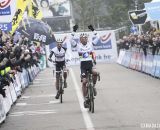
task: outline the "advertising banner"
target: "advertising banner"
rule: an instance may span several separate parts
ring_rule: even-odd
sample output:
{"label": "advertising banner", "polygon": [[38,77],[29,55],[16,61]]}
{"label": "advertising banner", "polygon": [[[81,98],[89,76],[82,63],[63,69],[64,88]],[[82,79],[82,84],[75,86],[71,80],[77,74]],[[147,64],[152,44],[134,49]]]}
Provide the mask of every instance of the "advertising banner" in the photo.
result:
{"label": "advertising banner", "polygon": [[146,72],[146,62],[147,64],[146,60],[146,57],[147,56],[143,55],[142,68],[142,72]]}
{"label": "advertising banner", "polygon": [[120,51],[117,62],[119,64],[121,64],[123,59],[125,55],[125,51],[124,50],[120,50]]}
{"label": "advertising banner", "polygon": [[156,57],[157,65],[156,66],[155,77],[160,77],[160,56],[158,56]]}
{"label": "advertising banner", "polygon": [[[0,29],[3,31],[11,31],[12,29],[12,23],[11,22],[9,23],[0,23]],[[0,21],[1,21],[1,20],[0,19]]]}
{"label": "advertising banner", "polygon": [[132,56],[131,52],[127,51],[126,50],[126,55],[123,61],[123,65],[126,67],[129,67],[131,59],[131,54]]}
{"label": "advertising banner", "polygon": [[11,96],[13,104],[17,99],[17,95],[13,84],[15,83],[10,83],[9,89]]}
{"label": "advertising banner", "polygon": [[146,56],[141,52],[123,51],[125,52],[125,55],[123,57],[123,61],[122,59],[121,65],[125,66],[126,68],[127,66],[127,62],[130,56],[130,59],[131,57],[129,68],[135,69],[135,70],[143,72],[147,74],[149,74],[155,77],[160,78],[160,55],[154,55],[154,56],[150,54],[146,54],[148,55]]}
{"label": "advertising banner", "polygon": [[132,52],[131,60],[130,63],[129,67],[133,69],[136,69],[137,60],[138,56],[138,53],[136,52]]}
{"label": "advertising banner", "polygon": [[6,116],[6,115],[3,104],[3,97],[0,93],[0,123],[1,123],[5,120]]}
{"label": "advertising banner", "polygon": [[70,4],[69,0],[36,0],[36,2],[38,6],[38,9],[39,7],[42,11],[43,15],[43,17],[64,17],[69,16],[71,15],[70,8]]}
{"label": "advertising banner", "polygon": [[4,97],[4,102],[3,103],[5,104],[3,104],[6,115],[8,113],[10,109],[12,104],[13,104],[12,99],[9,88],[7,87],[9,86],[5,86],[6,91],[5,89],[6,97],[5,99]]}
{"label": "advertising banner", "polygon": [[[117,48],[115,36],[114,31],[97,31],[98,38],[97,43],[98,44],[94,45],[94,51],[96,54],[97,63],[98,62],[115,62],[117,59]],[[79,65],[79,56],[77,51],[75,47],[71,46],[70,40],[71,36],[70,32],[65,34],[55,34],[55,38],[58,39],[64,39],[64,46],[66,46],[68,51],[68,57],[71,57],[71,65]],[[88,34],[89,38],[89,42],[93,42],[91,41],[94,40],[94,36],[92,32],[84,32]],[[49,46],[46,48],[47,52],[47,56],[49,56],[50,50],[54,47],[54,43],[52,46]],[[79,41],[79,37],[81,33],[76,33],[75,36],[74,40],[78,42]],[[82,33],[84,33],[83,31]]]}
{"label": "advertising banner", "polygon": [[154,20],[160,20],[160,14],[159,16],[160,12],[160,2],[152,2],[154,3],[151,2],[149,3],[145,3],[145,8],[147,13],[149,17],[149,19]]}
{"label": "advertising banner", "polygon": [[157,55],[155,55],[153,61],[153,63],[151,73],[152,76],[155,76],[155,74],[157,63],[157,57],[160,57]]}
{"label": "advertising banner", "polygon": [[21,85],[19,80],[19,76],[16,74],[15,76],[14,85],[17,96],[20,96],[22,91]]}
{"label": "advertising banner", "polygon": [[12,20],[15,14],[16,10],[16,1],[18,0],[3,0],[1,1],[0,2],[0,23],[10,23]]}
{"label": "advertising banner", "polygon": [[136,70],[141,71],[142,71],[142,65],[143,57],[143,53],[139,53],[138,56],[136,68]]}
{"label": "advertising banner", "polygon": [[146,73],[151,74],[152,70],[153,62],[153,55],[149,54],[147,56],[147,60]]}

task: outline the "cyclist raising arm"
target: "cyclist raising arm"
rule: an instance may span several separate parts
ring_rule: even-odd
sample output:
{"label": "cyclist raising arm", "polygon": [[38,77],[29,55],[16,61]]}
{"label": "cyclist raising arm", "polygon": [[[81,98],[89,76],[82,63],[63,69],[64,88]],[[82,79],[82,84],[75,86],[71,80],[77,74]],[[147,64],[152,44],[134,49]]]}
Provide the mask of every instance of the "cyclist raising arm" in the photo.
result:
{"label": "cyclist raising arm", "polygon": [[[72,37],[70,41],[73,47],[76,47],[79,55],[80,61],[81,78],[82,84],[82,89],[83,95],[85,99],[84,103],[84,107],[88,107],[87,89],[86,86],[87,82],[87,78],[86,77],[87,71],[91,72],[93,75],[94,90],[94,94],[96,97],[97,93],[95,86],[97,79],[97,75],[98,75],[95,69],[94,67],[93,69],[93,61],[96,65],[96,62],[94,58],[93,60],[94,55],[93,50],[93,45],[95,45],[97,43],[98,39],[99,38],[95,38],[94,41],[90,42],[88,40],[88,35],[86,33],[82,33],[80,36],[80,41],[78,42],[77,43],[74,39],[75,35],[76,34],[72,33]],[[94,29],[92,25],[88,26],[89,29],[94,32],[94,33],[96,37],[96,32],[95,34]],[[73,27],[73,31],[76,32],[78,28],[78,25],[76,25]]]}
{"label": "cyclist raising arm", "polygon": [[[68,87],[67,86],[66,77],[67,79],[67,72],[66,65],[66,61],[69,61],[65,59],[67,48],[66,48],[62,46],[63,42],[64,41],[60,39],[58,40],[57,41],[57,46],[52,49],[50,55],[49,54],[49,59],[47,60],[52,61],[52,59],[51,59],[53,55],[55,56],[56,70],[57,71],[63,70],[64,72],[64,76],[63,74],[64,80],[64,88]],[[58,91],[59,89],[59,81],[58,83],[59,79],[59,73],[56,73],[56,84],[55,82],[56,86],[57,93],[55,97],[57,99],[58,99],[60,95],[60,92]]]}

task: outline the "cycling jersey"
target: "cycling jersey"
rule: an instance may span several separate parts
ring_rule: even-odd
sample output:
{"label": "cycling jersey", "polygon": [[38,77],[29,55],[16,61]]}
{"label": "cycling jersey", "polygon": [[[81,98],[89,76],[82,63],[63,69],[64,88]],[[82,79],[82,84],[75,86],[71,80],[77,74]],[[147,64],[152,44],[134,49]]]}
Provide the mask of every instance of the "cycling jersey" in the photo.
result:
{"label": "cycling jersey", "polygon": [[85,45],[84,45],[80,43],[78,43],[77,46],[77,50],[79,55],[80,61],[92,61],[92,54],[93,48],[92,44],[88,43]]}
{"label": "cycling jersey", "polygon": [[92,61],[92,55],[93,49],[93,45],[96,45],[98,40],[97,41],[98,37],[95,37],[94,41],[90,42],[89,42],[85,45],[81,44],[83,43],[77,42],[74,40],[74,35],[72,35],[71,42],[72,46],[76,47],[79,55],[80,61]]}
{"label": "cycling jersey", "polygon": [[50,59],[54,53],[55,57],[55,61],[60,62],[61,61],[65,61],[66,48],[63,48],[63,47],[60,49],[59,49],[56,47],[52,49],[51,52]]}

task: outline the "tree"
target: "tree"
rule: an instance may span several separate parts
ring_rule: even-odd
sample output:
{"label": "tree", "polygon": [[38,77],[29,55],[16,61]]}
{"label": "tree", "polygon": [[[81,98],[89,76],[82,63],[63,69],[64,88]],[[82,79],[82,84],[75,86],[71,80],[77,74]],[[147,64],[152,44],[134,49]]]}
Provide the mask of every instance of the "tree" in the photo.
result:
{"label": "tree", "polygon": [[95,26],[97,28],[107,28],[114,29],[131,24],[130,20],[129,22],[128,11],[130,10],[134,10],[135,8],[135,2],[137,1],[138,9],[143,9],[144,7],[144,3],[149,2],[152,0],[71,0],[73,7],[73,16],[75,20],[75,23],[79,24],[80,28],[81,29],[85,30],[87,29],[87,25],[91,24]]}

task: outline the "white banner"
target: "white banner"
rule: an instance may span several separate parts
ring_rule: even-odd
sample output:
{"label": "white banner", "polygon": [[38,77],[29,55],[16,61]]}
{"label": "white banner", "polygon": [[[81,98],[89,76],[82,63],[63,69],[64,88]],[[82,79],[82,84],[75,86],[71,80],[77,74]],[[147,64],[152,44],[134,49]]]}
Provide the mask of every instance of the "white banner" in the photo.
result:
{"label": "white banner", "polygon": [[119,56],[117,62],[119,64],[121,64],[123,59],[125,55],[125,51],[124,50],[120,50]]}
{"label": "white banner", "polygon": [[3,97],[0,93],[0,123],[1,123],[5,120],[6,116],[6,115],[3,104]]}
{"label": "white banner", "polygon": [[16,1],[18,0],[3,0],[1,1],[0,2],[0,23],[10,23],[12,20],[15,14],[16,10]]}
{"label": "white banner", "polygon": [[[94,51],[96,54],[97,63],[98,62],[115,62],[117,59],[117,48],[115,35],[114,31],[97,31],[97,34],[99,38],[98,42],[94,47]],[[71,65],[79,65],[79,57],[78,53],[75,48],[72,47],[69,41],[71,35],[70,33],[67,33],[63,34],[55,34],[55,38],[58,39],[65,39],[64,46],[66,46],[70,56],[71,56]],[[47,55],[47,57],[49,57],[50,51],[56,45],[50,45],[46,47]],[[91,32],[84,32],[87,33],[89,36],[89,41],[91,42],[94,37],[93,33]],[[76,33],[76,38],[73,40],[78,41],[79,39],[79,35],[82,33]],[[49,63],[49,66],[51,66],[51,63],[47,62]],[[69,57],[67,54],[67,58]]]}
{"label": "white banner", "polygon": [[69,0],[36,0],[39,7],[42,11],[43,15],[43,17],[64,17],[69,16],[71,15],[70,8],[70,4]]}

